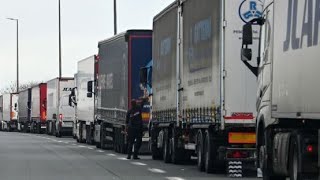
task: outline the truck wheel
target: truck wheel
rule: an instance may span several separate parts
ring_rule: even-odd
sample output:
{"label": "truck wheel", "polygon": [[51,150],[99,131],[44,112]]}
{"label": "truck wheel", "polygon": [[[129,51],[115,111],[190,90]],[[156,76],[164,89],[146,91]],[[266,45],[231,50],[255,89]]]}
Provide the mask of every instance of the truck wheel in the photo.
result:
{"label": "truck wheel", "polygon": [[119,135],[118,133],[118,129],[116,128],[113,129],[114,133],[114,141],[113,139],[114,144],[113,147],[114,151],[119,153],[119,140],[118,135]]}
{"label": "truck wheel", "polygon": [[103,149],[106,149],[105,144],[105,138],[106,134],[105,129],[105,124],[103,123],[101,123],[100,139],[100,145],[101,143],[100,147]]}
{"label": "truck wheel", "polygon": [[207,129],[205,133],[204,147],[204,151],[205,157],[204,156],[205,162],[205,171],[208,173],[213,173],[214,171],[215,170],[219,168],[218,166],[217,152],[217,148],[215,142],[213,142],[213,139],[211,134]]}
{"label": "truck wheel", "polygon": [[163,145],[163,159],[165,163],[170,163],[171,159],[169,146],[169,134],[168,129],[166,129],[164,130]]}
{"label": "truck wheel", "polygon": [[153,160],[162,160],[162,158],[163,158],[161,149],[158,148],[157,145],[159,133],[156,128],[154,128],[151,124],[150,131],[150,139],[149,143],[152,157]]}
{"label": "truck wheel", "polygon": [[197,152],[197,166],[199,171],[204,171],[204,148],[203,150],[204,145],[204,141],[203,134],[201,130],[198,131],[197,140],[196,148]]}
{"label": "truck wheel", "polygon": [[[272,167],[272,154],[267,152],[270,151],[271,145],[273,140],[269,137],[271,136],[270,130],[265,130],[264,136],[260,139],[263,139],[262,143],[261,141],[261,145],[259,148],[259,156],[260,168],[262,169],[263,175],[263,180],[286,180],[286,177],[282,176],[278,176],[273,174]],[[268,139],[267,138],[271,139],[271,142],[268,143]]]}
{"label": "truck wheel", "polygon": [[171,135],[172,135],[170,139],[170,147],[171,161],[172,163],[177,164],[180,162],[181,162],[183,153],[177,146],[178,144],[178,138],[176,136],[176,132],[175,128],[172,128],[172,130]]}
{"label": "truck wheel", "polygon": [[303,178],[300,172],[299,171],[301,165],[301,161],[299,153],[298,141],[296,137],[293,137],[291,142],[289,154],[289,170],[290,180],[302,180]]}

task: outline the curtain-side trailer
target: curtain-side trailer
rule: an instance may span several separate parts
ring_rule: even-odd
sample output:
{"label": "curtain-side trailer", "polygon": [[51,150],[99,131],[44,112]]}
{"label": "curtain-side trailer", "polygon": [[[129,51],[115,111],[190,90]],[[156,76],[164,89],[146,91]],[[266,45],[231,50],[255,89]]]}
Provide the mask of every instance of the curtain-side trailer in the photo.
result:
{"label": "curtain-side trailer", "polygon": [[[260,14],[249,14],[255,12],[260,12],[262,8],[261,1],[256,0],[248,1],[237,1],[227,0],[223,1],[201,0],[185,0],[175,2],[156,16],[153,23],[153,53],[152,86],[153,95],[152,102],[152,117],[150,129],[151,137],[151,147],[153,159],[162,159],[166,162],[178,163],[189,158],[192,154],[197,156],[199,171],[214,172],[227,169],[230,176],[241,176],[245,169],[255,170],[255,145],[256,141],[255,130],[255,98],[250,95],[254,94],[257,86],[255,76],[239,60],[241,56],[233,51],[241,46],[241,35],[242,25]],[[256,8],[253,12],[251,8]]]}
{"label": "curtain-side trailer", "polygon": [[[96,114],[95,129],[95,141],[98,147],[107,148],[112,148],[117,152],[126,152],[127,148],[127,138],[124,132],[125,130],[125,122],[127,110],[131,108],[131,99],[142,100],[144,95],[139,80],[139,70],[150,62],[152,58],[152,30],[129,30],[124,33],[115,36],[109,39],[99,42],[99,57],[97,73],[98,75],[95,81]],[[143,149],[147,150],[148,135],[149,113],[151,111],[146,111],[142,114],[144,123],[144,138]]]}
{"label": "curtain-side trailer", "polygon": [[29,131],[31,114],[31,96],[32,96],[31,92],[31,88],[29,88],[19,92],[19,101],[18,99],[19,110],[18,115],[19,113],[18,124],[18,130],[21,131],[25,132]]}

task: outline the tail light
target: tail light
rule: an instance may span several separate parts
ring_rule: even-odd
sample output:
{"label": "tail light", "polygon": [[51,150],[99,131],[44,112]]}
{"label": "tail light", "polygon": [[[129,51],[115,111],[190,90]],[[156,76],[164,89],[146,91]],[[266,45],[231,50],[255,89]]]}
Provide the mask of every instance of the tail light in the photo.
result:
{"label": "tail light", "polygon": [[311,145],[307,145],[306,150],[308,153],[313,153],[314,151],[314,147]]}
{"label": "tail light", "polygon": [[248,158],[249,156],[248,152],[238,151],[232,151],[228,153],[227,156],[229,158],[234,158],[239,159],[244,158]]}

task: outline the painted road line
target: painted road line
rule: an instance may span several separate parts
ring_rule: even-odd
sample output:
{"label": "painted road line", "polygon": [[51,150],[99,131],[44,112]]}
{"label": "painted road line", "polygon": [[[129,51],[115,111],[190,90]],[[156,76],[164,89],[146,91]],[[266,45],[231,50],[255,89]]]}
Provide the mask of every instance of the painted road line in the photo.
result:
{"label": "painted road line", "polygon": [[111,156],[115,157],[116,155],[117,154],[112,154],[110,153],[106,155]]}
{"label": "painted road line", "polygon": [[178,177],[166,177],[167,180],[186,180],[184,178]]}
{"label": "painted road line", "polygon": [[149,171],[155,173],[161,173],[162,174],[167,172],[161,169],[153,168],[148,168]]}
{"label": "painted road line", "polygon": [[78,147],[83,148],[85,148],[85,146],[79,145],[78,146]]}
{"label": "painted road line", "polygon": [[106,151],[101,150],[97,150],[97,152],[104,153]]}
{"label": "painted road line", "polygon": [[88,149],[93,150],[95,148],[89,147],[87,147]]}
{"label": "painted road line", "polygon": [[128,159],[124,157],[116,158],[119,160],[124,160],[124,161],[128,160]]}
{"label": "painted road line", "polygon": [[139,162],[131,162],[131,164],[141,166],[146,166],[147,164]]}

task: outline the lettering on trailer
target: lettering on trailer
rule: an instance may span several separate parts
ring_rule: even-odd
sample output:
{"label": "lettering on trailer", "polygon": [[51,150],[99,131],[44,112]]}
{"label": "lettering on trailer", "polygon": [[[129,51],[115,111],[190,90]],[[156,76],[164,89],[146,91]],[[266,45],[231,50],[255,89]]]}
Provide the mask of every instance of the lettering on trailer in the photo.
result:
{"label": "lettering on trailer", "polygon": [[72,88],[63,88],[62,92],[63,91],[72,91]]}
{"label": "lettering on trailer", "polygon": [[[307,47],[318,46],[319,32],[320,10],[320,0],[305,0],[303,8],[303,16],[302,23],[299,23],[300,27],[297,26],[298,7],[298,0],[288,0],[288,4],[287,25],[286,38],[283,45],[283,51],[285,52],[289,50],[291,45],[291,49],[294,50],[301,49],[303,46],[304,37],[307,41]],[[299,27],[301,30],[301,35],[297,34],[297,30]]]}
{"label": "lettering on trailer", "polygon": [[261,0],[242,0],[244,1],[240,4],[239,11],[239,15],[241,19],[244,23],[248,23],[249,22],[253,19],[258,18],[262,16],[263,5],[263,1]]}

